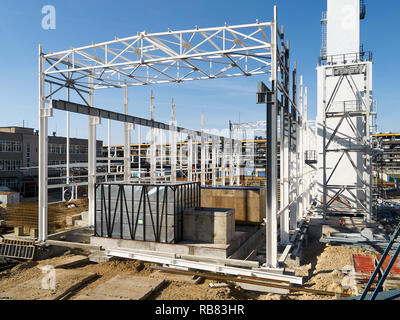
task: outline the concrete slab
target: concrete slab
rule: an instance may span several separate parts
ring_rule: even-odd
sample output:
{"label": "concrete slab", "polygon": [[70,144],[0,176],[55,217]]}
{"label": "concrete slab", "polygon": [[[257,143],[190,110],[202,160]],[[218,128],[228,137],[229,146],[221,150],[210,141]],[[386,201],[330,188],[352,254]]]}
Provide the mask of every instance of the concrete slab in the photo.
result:
{"label": "concrete slab", "polygon": [[191,284],[197,284],[203,279],[201,278],[194,278],[193,276],[187,275],[173,274],[160,271],[155,271],[149,276],[152,278],[163,279],[167,281],[176,282],[181,282]]}
{"label": "concrete slab", "polygon": [[151,295],[151,293],[160,288],[164,284],[164,280],[160,279],[130,276],[128,275],[119,275],[98,286],[84,295],[78,296],[76,300],[144,300]]}
{"label": "concrete slab", "polygon": [[25,282],[18,284],[12,288],[4,290],[0,289],[0,299],[13,300],[59,300],[69,293],[79,288],[88,282],[96,278],[98,274],[83,271],[59,269],[55,269],[54,286],[53,288],[51,280],[47,282],[46,279],[50,280],[49,274],[41,274],[34,278]]}

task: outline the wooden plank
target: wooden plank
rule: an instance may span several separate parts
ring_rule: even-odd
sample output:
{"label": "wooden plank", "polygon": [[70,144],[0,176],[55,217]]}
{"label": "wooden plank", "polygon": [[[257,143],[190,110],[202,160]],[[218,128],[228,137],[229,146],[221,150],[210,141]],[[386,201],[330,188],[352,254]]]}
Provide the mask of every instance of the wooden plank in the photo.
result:
{"label": "wooden plank", "polygon": [[230,208],[235,209],[235,219],[237,222],[252,223],[262,223],[265,216],[265,205],[266,193],[265,188],[260,188],[259,192],[257,190],[222,188],[218,189],[208,188],[203,188],[201,191],[201,206],[210,208]]}

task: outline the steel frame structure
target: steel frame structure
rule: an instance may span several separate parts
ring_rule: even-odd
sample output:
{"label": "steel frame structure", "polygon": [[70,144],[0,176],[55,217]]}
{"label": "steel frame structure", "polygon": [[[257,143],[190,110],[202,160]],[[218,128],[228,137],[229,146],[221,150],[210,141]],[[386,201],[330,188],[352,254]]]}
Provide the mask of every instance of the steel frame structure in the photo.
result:
{"label": "steel frame structure", "polygon": [[[330,214],[361,214],[370,221],[373,211],[372,204],[373,194],[372,171],[372,158],[373,154],[372,141],[372,121],[374,114],[370,81],[372,77],[370,65],[371,61],[365,61],[362,54],[342,55],[328,59],[336,62],[324,65],[323,90],[324,103],[323,122],[323,192],[322,205],[324,218]],[[345,155],[358,178],[355,183],[343,185],[338,185],[330,183],[333,177],[338,174],[338,169]],[[354,95],[354,100],[348,101],[339,101],[336,97],[343,83],[348,83]],[[348,206],[345,211],[331,206],[336,202],[341,202],[343,196],[352,200],[346,202]],[[327,96],[326,82],[329,77],[336,78],[333,91]],[[348,124],[354,134],[346,136],[341,131],[341,127],[344,123]],[[331,168],[327,163],[327,157],[332,154],[340,155]],[[356,83],[354,79],[356,75],[363,77],[364,81],[362,85]],[[362,158],[362,170],[354,163]],[[329,120],[336,118],[334,127],[330,126]]]}
{"label": "steel frame structure", "polygon": [[[277,203],[276,184],[277,170],[276,155],[277,115],[280,110],[291,121],[292,126],[301,123],[301,113],[297,107],[296,97],[297,80],[294,72],[293,97],[290,96],[290,82],[289,43],[284,41],[284,29],[278,29],[277,8],[274,7],[274,21],[233,26],[226,25],[214,28],[196,28],[191,30],[177,31],[150,34],[145,31],[131,37],[114,39],[110,41],[48,54],[43,53],[42,46],[39,46],[39,190],[39,242],[45,242],[48,236],[47,223],[48,188],[47,155],[47,143],[48,119],[53,116],[52,101],[66,91],[68,103],[70,103],[70,91],[75,93],[82,103],[78,108],[87,107],[89,139],[88,188],[90,225],[94,227],[95,187],[97,178],[96,167],[96,128],[101,122],[101,115],[94,104],[94,95],[97,90],[112,88],[123,88],[125,118],[121,118],[124,123],[129,122],[128,97],[128,87],[168,83],[178,83],[189,81],[270,74],[272,84],[267,105],[269,141],[268,155],[269,163],[266,169],[271,175],[268,186],[269,194],[267,202],[267,267],[277,267]],[[229,150],[229,162],[224,162],[229,168],[230,184],[240,184],[240,176],[233,177],[233,167],[239,168],[239,143],[230,138],[222,140],[229,143],[229,148],[224,148],[224,154]],[[212,137],[203,131],[197,134],[193,131],[189,133],[188,181],[193,181],[193,161],[194,139],[200,136],[203,141]],[[136,128],[131,125],[125,125],[125,148],[124,164],[125,170],[129,167],[129,133]],[[211,157],[206,156],[207,161],[211,160],[212,176],[215,177],[218,148],[214,137]],[[205,178],[204,165],[201,165],[201,181]],[[152,117],[149,127],[154,128],[155,124]],[[175,126],[172,124],[172,133],[176,134]],[[182,152],[180,158],[180,168],[182,171]],[[125,171],[124,180],[130,178]],[[152,95],[151,103],[153,111],[154,100]],[[152,162],[152,173],[155,169],[154,161]],[[289,126],[289,122],[285,122],[282,127]],[[162,129],[171,130],[171,125]],[[283,100],[279,102],[279,94]]]}

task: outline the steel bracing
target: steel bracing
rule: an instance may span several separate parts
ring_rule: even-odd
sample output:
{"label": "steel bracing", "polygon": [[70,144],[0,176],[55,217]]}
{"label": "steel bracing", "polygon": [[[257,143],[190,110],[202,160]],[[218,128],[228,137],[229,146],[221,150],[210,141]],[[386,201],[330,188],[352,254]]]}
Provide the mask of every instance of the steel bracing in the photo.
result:
{"label": "steel bracing", "polygon": [[[372,119],[374,115],[371,86],[372,72],[372,62],[357,58],[358,60],[351,59],[352,63],[338,62],[324,66],[324,89],[323,93],[324,97],[323,140],[323,190],[322,205],[324,216],[331,214],[361,214],[370,220],[372,213]],[[346,175],[354,178],[347,179],[345,184],[341,182],[340,176],[344,175],[343,168],[346,164]],[[334,79],[331,86],[332,90],[328,91],[326,84],[329,79]],[[343,101],[344,94],[340,95],[344,90],[348,93]],[[350,60],[350,56],[346,60]]]}

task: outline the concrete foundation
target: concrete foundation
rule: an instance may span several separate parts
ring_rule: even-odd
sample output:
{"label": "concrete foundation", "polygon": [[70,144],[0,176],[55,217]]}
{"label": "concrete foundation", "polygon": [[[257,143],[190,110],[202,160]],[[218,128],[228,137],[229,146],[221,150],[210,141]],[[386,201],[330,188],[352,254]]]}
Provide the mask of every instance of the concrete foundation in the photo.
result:
{"label": "concrete foundation", "polygon": [[187,241],[183,241],[176,244],[169,244],[153,242],[149,242],[134,240],[116,239],[95,237],[91,237],[90,241],[91,245],[100,246],[104,249],[111,249],[120,248],[138,250],[154,251],[162,253],[169,253],[213,258],[232,259],[245,259],[249,256],[256,246],[261,244],[263,240],[264,230],[256,228],[258,227],[241,226],[235,233],[229,244],[198,243]]}
{"label": "concrete foundation", "polygon": [[183,221],[183,241],[189,241],[209,243],[220,244],[229,244],[234,237],[235,231],[235,218],[233,209],[203,208],[192,208],[184,210]]}

